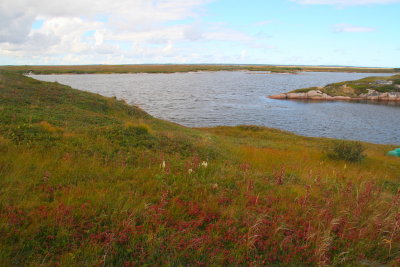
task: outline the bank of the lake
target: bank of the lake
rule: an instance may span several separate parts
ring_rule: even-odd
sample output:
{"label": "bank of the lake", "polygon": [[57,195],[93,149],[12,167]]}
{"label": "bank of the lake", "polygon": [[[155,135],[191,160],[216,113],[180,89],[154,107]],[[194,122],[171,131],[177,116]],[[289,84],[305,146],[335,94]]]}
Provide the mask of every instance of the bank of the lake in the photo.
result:
{"label": "bank of the lake", "polygon": [[[202,127],[246,125],[257,125],[280,129],[302,135],[320,137],[361,140],[374,143],[391,144],[400,144],[400,138],[397,125],[400,125],[400,102],[393,101],[388,104],[370,103],[372,104],[335,102],[329,103],[313,103],[275,100],[264,97],[268,95],[277,94],[283,91],[291,91],[300,88],[322,86],[329,84],[369,77],[371,73],[315,72],[307,72],[294,75],[282,74],[267,74],[263,72],[229,71],[214,72],[159,74],[129,74],[31,75],[36,79],[48,81],[56,81],[79,89],[125,100],[130,104],[137,105],[155,117],[160,118],[190,127]],[[392,74],[380,74],[390,76]]]}

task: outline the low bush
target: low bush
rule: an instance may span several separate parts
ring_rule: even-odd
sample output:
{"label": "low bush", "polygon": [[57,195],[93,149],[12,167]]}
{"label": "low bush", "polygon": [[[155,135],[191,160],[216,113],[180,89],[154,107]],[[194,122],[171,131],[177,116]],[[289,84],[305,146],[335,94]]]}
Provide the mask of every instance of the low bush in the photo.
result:
{"label": "low bush", "polygon": [[375,88],[373,88],[377,91],[382,93],[387,92],[392,92],[397,90],[397,86],[396,88],[395,85],[382,85],[384,86],[380,86]]}
{"label": "low bush", "polygon": [[100,135],[104,136],[112,142],[122,147],[142,147],[151,148],[155,147],[157,143],[157,139],[149,133],[149,128],[142,125],[135,126],[127,125],[126,127],[122,126],[115,126],[110,129],[107,129],[100,132]]}
{"label": "low bush", "polygon": [[348,161],[349,162],[358,162],[362,160],[365,156],[363,153],[365,149],[361,143],[356,141],[335,141],[331,146],[329,150],[328,155],[331,159]]}
{"label": "low bush", "polygon": [[11,127],[3,133],[5,137],[11,140],[16,144],[21,145],[33,145],[52,146],[55,142],[60,140],[60,136],[49,131],[44,129],[41,125],[35,124],[23,124],[13,127]]}

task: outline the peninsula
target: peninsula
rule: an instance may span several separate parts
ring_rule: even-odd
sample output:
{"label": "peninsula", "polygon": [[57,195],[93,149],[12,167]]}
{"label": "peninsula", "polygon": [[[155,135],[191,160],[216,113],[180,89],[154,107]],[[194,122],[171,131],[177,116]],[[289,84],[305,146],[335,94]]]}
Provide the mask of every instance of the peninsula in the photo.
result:
{"label": "peninsula", "polygon": [[327,101],[346,100],[360,100],[383,101],[400,101],[400,74],[388,77],[369,77],[353,81],[348,81],[330,84],[323,87],[313,87],[300,89],[285,93],[269,96],[269,98],[276,99],[290,99],[313,100],[323,100]]}

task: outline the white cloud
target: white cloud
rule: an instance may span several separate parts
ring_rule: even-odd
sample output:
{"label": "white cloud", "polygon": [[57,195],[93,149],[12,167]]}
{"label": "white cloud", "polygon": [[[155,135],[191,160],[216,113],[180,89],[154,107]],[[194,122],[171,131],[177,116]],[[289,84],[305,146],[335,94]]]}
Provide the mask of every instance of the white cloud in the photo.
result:
{"label": "white cloud", "polygon": [[273,22],[272,20],[262,20],[264,21],[259,21],[252,24],[252,26],[261,26],[269,24]]}
{"label": "white cloud", "polygon": [[251,42],[255,40],[254,38],[248,35],[236,30],[216,30],[218,31],[208,32],[203,34],[205,38],[205,39],[210,40],[224,41],[233,42]]}
{"label": "white cloud", "polygon": [[[63,3],[52,0],[1,0],[0,5],[0,56],[4,56],[25,59],[30,62],[41,62],[50,64],[87,63],[130,63],[175,61],[184,61],[186,57],[197,54],[184,49],[176,47],[178,43],[193,42],[206,42],[210,40],[238,42],[248,42],[253,39],[246,34],[220,25],[207,25],[201,22],[200,18],[204,11],[202,7],[213,0],[99,0],[69,0]],[[39,20],[44,22],[33,28],[32,25]]]}
{"label": "white cloud", "polygon": [[334,26],[334,32],[340,33],[343,32],[349,33],[362,32],[371,32],[375,31],[375,28],[368,27],[356,26],[348,24],[337,24],[335,25]]}
{"label": "white cloud", "polygon": [[326,5],[347,6],[363,5],[376,4],[383,4],[400,3],[400,0],[290,0],[301,4],[311,4]]}

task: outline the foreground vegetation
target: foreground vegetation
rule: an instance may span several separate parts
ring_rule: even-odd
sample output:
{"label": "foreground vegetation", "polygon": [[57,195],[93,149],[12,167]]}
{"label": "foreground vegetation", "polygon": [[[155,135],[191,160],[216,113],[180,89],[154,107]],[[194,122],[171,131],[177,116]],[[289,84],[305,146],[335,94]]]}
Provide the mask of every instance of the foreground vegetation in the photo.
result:
{"label": "foreground vegetation", "polygon": [[205,71],[237,71],[241,70],[254,71],[268,71],[274,73],[297,73],[301,71],[330,72],[355,72],[378,73],[385,73],[400,72],[400,69],[386,68],[367,68],[345,67],[324,67],[302,66],[283,66],[261,65],[216,65],[212,64],[200,65],[168,65],[158,65],[94,65],[60,66],[0,66],[0,70],[11,70],[21,73],[46,74],[76,74],[115,73],[169,73],[182,72]]}
{"label": "foreground vegetation", "polygon": [[126,105],[123,101],[80,91],[60,84],[37,81],[14,72],[0,71],[0,266],[118,266],[155,265],[177,266],[181,265],[324,266],[362,265],[371,266],[400,264],[400,159],[384,155],[395,146],[364,144],[363,160],[356,162],[349,162],[331,158],[327,152],[334,141],[329,139],[304,137],[273,129],[255,126],[224,127],[192,129],[153,118],[138,108]]}

